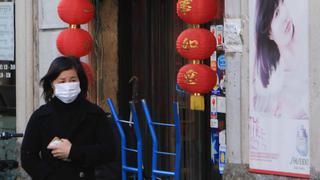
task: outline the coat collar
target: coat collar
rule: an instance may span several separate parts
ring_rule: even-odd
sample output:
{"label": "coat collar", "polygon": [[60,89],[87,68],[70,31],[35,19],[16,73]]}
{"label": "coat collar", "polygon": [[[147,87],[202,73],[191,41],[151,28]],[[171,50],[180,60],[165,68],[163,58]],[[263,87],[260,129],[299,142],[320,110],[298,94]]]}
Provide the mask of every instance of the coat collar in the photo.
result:
{"label": "coat collar", "polygon": [[[84,98],[82,98],[82,99],[77,106],[79,106],[77,109],[77,115],[79,118],[78,117],[76,121],[74,121],[70,131],[68,133],[67,138],[72,139],[72,137],[75,133],[79,127],[89,114],[90,115],[101,114],[101,111],[98,110],[97,106],[93,104]],[[55,118],[59,118],[58,115],[57,108],[55,108],[54,103],[54,99],[49,102],[41,107],[39,108],[42,109],[39,114],[40,118],[46,116],[51,116]]]}

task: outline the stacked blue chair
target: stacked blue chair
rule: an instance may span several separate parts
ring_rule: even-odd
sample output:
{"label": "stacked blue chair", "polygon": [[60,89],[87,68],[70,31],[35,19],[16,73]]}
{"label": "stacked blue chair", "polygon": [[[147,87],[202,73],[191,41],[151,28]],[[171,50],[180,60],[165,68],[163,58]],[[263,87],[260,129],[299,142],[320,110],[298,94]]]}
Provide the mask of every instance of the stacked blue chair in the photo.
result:
{"label": "stacked blue chair", "polygon": [[[132,115],[133,122],[129,121],[121,120],[120,119],[113,103],[111,99],[109,97],[107,100],[107,104],[109,105],[111,112],[113,118],[115,122],[119,132],[121,139],[121,155],[122,175],[122,180],[126,180],[127,171],[128,172],[132,172],[137,174],[138,178],[138,180],[142,180],[143,179],[142,172],[143,163],[142,162],[142,139],[139,126],[137,115],[134,104],[132,101],[129,102],[130,108]],[[137,141],[137,147],[136,149],[130,148],[127,147],[126,142],[126,136],[123,128],[122,127],[122,123],[126,123],[133,124]],[[137,167],[131,167],[127,165],[127,161],[126,156],[127,151],[129,151],[137,153]]]}
{"label": "stacked blue chair", "polygon": [[[174,177],[175,180],[180,180],[180,170],[181,150],[180,129],[180,120],[178,108],[178,103],[174,102],[173,110],[174,114],[174,124],[170,124],[157,122],[154,122],[151,117],[147,104],[145,100],[141,100],[142,104],[143,111],[144,111],[151,136],[152,140],[152,173],[151,180],[155,180],[158,177]],[[175,128],[176,140],[176,146],[175,153],[169,152],[164,152],[158,151],[158,143],[157,136],[155,132],[154,126],[162,126],[173,127]],[[171,156],[175,156],[175,170],[173,171],[167,171],[158,169],[157,165],[157,161],[158,155]]]}

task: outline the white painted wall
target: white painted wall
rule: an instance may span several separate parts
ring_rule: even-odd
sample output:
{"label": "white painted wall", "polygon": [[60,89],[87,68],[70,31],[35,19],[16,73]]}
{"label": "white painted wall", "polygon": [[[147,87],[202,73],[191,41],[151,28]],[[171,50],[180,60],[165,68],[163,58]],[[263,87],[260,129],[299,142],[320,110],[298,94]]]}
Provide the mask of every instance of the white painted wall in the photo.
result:
{"label": "white painted wall", "polygon": [[309,3],[309,48],[310,46],[309,54],[310,60],[309,58],[310,65],[309,63],[310,81],[309,87],[310,91],[309,93],[310,95],[310,107],[311,111],[310,128],[310,134],[311,142],[310,140],[311,150],[311,164],[319,173],[320,169],[320,111],[320,56],[319,52],[320,46],[320,21],[319,19],[320,13],[319,9],[320,5],[320,0],[310,0]]}
{"label": "white painted wall", "polygon": [[45,75],[51,63],[56,57],[61,56],[61,54],[58,50],[56,46],[56,40],[59,34],[64,28],[68,27],[68,24],[64,23],[58,16],[57,7],[60,1],[61,0],[49,0],[51,1],[43,0],[39,0],[37,3],[37,15],[38,23],[35,28],[37,29],[37,45],[38,65],[37,74],[35,82],[38,82],[38,87],[34,87],[37,89],[37,105],[44,104],[44,100],[41,96],[42,92],[42,88],[39,86],[39,82],[41,78]]}
{"label": "white painted wall", "polygon": [[38,32],[38,45],[39,43],[38,52],[38,58],[39,56],[38,65],[38,71],[37,76],[34,83],[38,82],[38,87],[39,88],[35,87],[38,91],[37,90],[38,97],[37,101],[38,105],[43,104],[44,104],[44,100],[41,95],[42,93],[42,89],[39,84],[41,78],[46,74],[51,63],[56,57],[61,56],[56,47],[56,39],[58,35],[61,31],[61,29],[53,29],[41,30],[41,28]]}
{"label": "white painted wall", "polygon": [[[227,62],[226,75],[226,102],[227,106],[226,115],[227,146],[228,154],[228,163],[235,163],[239,164],[244,163],[243,149],[242,146],[245,145],[242,143],[246,142],[244,138],[246,128],[243,128],[244,119],[240,116],[242,111],[241,102],[243,101],[241,97],[242,93],[241,89],[242,75],[241,67],[243,56],[242,58],[242,53],[226,53],[225,56]],[[240,18],[241,6],[241,1],[225,0],[225,18]]]}
{"label": "white painted wall", "polygon": [[17,122],[17,132],[24,132],[27,122],[30,116],[34,109],[34,80],[34,64],[35,60],[34,51],[34,31],[33,4],[33,0],[23,1],[25,0],[17,0],[15,5],[16,11],[16,70],[16,94]]}

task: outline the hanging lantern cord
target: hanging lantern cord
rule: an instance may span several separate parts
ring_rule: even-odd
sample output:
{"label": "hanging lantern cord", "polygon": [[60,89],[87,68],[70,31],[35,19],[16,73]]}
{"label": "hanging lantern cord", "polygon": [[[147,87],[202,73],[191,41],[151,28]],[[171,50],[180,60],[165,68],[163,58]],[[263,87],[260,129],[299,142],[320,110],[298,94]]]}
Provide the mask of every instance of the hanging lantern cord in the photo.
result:
{"label": "hanging lantern cord", "polygon": [[80,28],[80,25],[78,24],[71,24],[70,23],[69,28],[75,29]]}
{"label": "hanging lantern cord", "polygon": [[200,28],[200,24],[192,24],[192,28]]}

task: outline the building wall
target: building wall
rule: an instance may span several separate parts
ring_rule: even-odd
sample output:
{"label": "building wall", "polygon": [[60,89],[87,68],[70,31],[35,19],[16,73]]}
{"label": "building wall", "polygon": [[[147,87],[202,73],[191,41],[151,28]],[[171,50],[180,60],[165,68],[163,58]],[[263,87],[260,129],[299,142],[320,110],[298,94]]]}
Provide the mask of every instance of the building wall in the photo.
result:
{"label": "building wall", "polygon": [[[319,132],[320,124],[319,118],[320,116],[320,110],[319,112],[320,106],[320,61],[319,63],[320,56],[319,52],[320,44],[320,34],[319,36],[320,28],[320,21],[316,18],[320,16],[319,8],[320,6],[320,2],[316,0],[309,1],[309,35],[310,35],[309,39],[309,43],[310,50],[309,48],[310,60],[309,58],[310,66],[309,64],[310,80],[311,80],[309,86],[310,92],[310,101],[311,117],[310,121],[311,147],[311,164],[315,171],[320,172],[320,145],[319,147],[320,141],[320,130]],[[320,175],[318,174],[317,178],[320,178]]]}
{"label": "building wall", "polygon": [[[104,110],[108,110],[106,104],[106,98],[111,97],[117,107],[118,75],[118,60],[119,62],[118,53],[118,3],[113,0],[105,0],[99,2],[99,13],[100,23],[98,27],[94,25],[94,21],[91,23],[89,28],[91,33],[95,38],[99,40],[97,44],[96,49],[92,52],[93,56],[90,60],[95,70],[95,77],[96,81],[90,92],[91,97],[93,102],[95,102],[101,106]],[[101,52],[99,53],[94,55],[95,52]]]}
{"label": "building wall", "polygon": [[248,18],[245,18],[242,14],[245,10],[240,7],[244,1],[225,0],[225,18],[241,18],[243,30],[242,35],[244,44],[244,48],[243,53],[226,53],[225,55],[228,62],[228,66],[226,70],[227,76],[226,74],[227,82],[226,87],[227,109],[227,121],[226,119],[227,141],[229,162],[239,164],[248,163],[248,159],[247,155],[248,151],[248,122],[245,120],[248,119],[248,101],[246,100],[249,96],[247,91],[241,88],[245,86],[248,87],[248,68],[247,64],[248,60],[248,51],[246,43],[248,38],[246,35],[246,27],[248,23]]}
{"label": "building wall", "polygon": [[[16,47],[16,105],[17,113],[16,122],[17,132],[24,132],[28,119],[34,109],[34,66],[35,59],[34,56],[34,29],[33,22],[34,24],[33,9],[33,1],[32,0],[28,1],[16,1],[15,7],[16,9]],[[21,138],[17,143],[18,149],[21,145]],[[25,172],[21,171],[22,177],[26,177]],[[16,155],[19,157],[19,154]]]}

